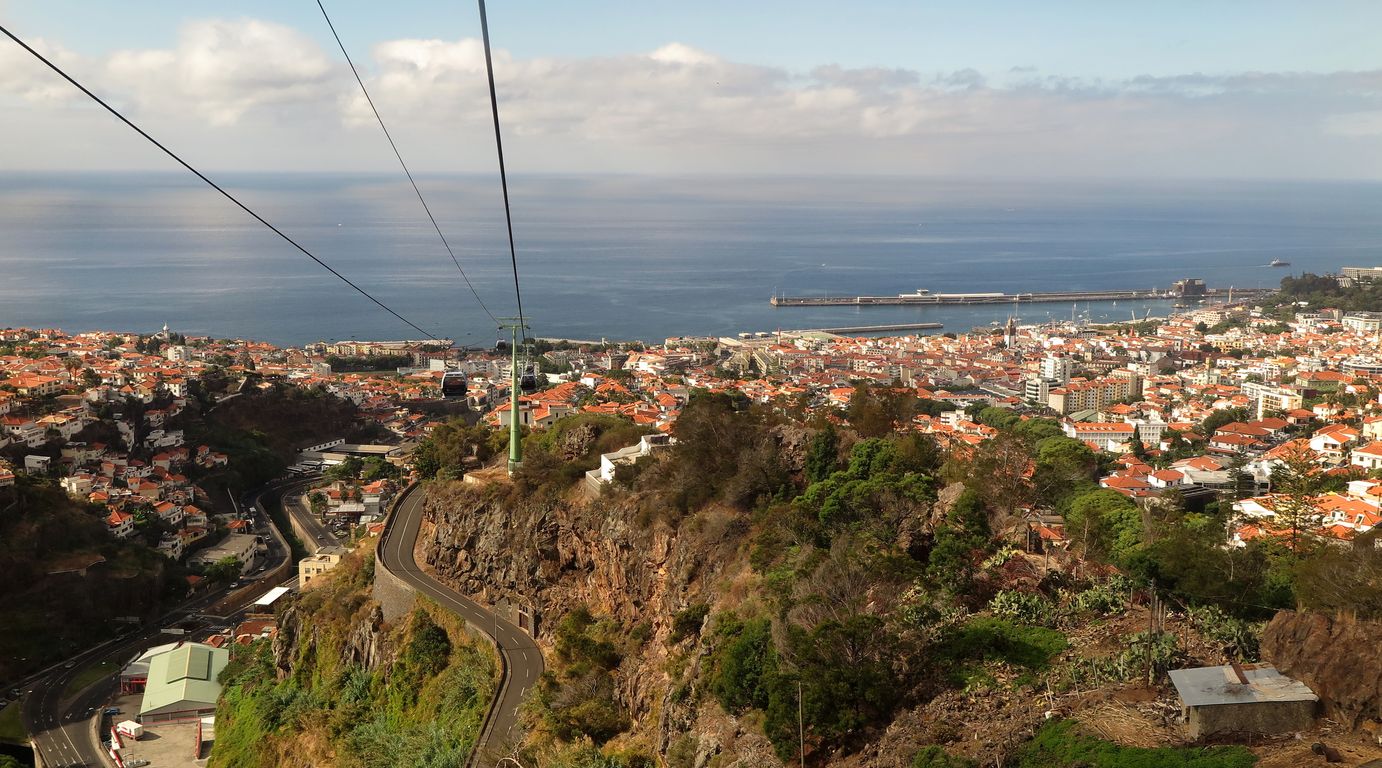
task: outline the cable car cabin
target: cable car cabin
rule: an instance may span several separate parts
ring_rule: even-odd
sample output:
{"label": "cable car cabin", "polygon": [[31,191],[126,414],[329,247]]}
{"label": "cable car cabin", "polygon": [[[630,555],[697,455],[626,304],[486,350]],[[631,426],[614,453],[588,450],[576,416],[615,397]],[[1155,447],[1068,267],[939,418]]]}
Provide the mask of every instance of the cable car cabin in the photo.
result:
{"label": "cable car cabin", "polygon": [[538,385],[536,375],[532,366],[528,366],[524,371],[520,379],[520,389],[525,394],[534,394],[538,389]]}
{"label": "cable car cabin", "polygon": [[442,395],[444,399],[464,398],[467,393],[468,383],[467,378],[463,372],[457,371],[449,371],[444,373],[441,384]]}

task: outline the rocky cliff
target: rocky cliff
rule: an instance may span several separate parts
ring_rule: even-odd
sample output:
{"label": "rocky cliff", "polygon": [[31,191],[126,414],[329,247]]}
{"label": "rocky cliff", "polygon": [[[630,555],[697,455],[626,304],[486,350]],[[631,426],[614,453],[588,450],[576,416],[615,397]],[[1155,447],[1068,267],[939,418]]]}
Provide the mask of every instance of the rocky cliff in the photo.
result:
{"label": "rocky cliff", "polygon": [[1382,719],[1382,649],[1378,646],[1382,635],[1382,623],[1361,621],[1305,612],[1283,611],[1278,613],[1266,627],[1262,642],[1263,656],[1281,671],[1306,683],[1319,695],[1325,714],[1354,728],[1369,719]]}
{"label": "rocky cliff", "polygon": [[710,586],[734,596],[734,583],[747,573],[747,562],[740,550],[747,521],[742,512],[712,506],[673,525],[648,515],[634,495],[586,500],[577,496],[511,499],[503,485],[480,489],[457,482],[429,485],[417,557],[439,577],[462,592],[484,601],[532,607],[538,615],[537,638],[550,649],[557,621],[578,605],[612,619],[646,639],[638,653],[627,657],[615,674],[618,700],[635,724],[631,740],[660,753],[675,739],[700,756],[725,755],[720,765],[767,766],[778,764],[765,738],[740,728],[734,718],[693,708],[685,686],[693,686],[700,650],[672,642],[674,617],[693,603],[712,602]]}

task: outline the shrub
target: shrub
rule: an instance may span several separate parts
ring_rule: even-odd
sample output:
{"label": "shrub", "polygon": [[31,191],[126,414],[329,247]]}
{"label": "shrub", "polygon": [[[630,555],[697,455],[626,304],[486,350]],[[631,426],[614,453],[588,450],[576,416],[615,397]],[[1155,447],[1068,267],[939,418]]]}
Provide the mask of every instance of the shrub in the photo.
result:
{"label": "shrub", "polygon": [[988,605],[989,610],[996,616],[1022,623],[1041,626],[1049,626],[1054,623],[1056,617],[1053,605],[1040,594],[1009,590],[1002,590],[991,599]]}
{"label": "shrub", "polygon": [[604,628],[584,606],[578,606],[562,619],[556,631],[555,649],[559,660],[563,662],[572,676],[579,676],[588,669],[611,670],[618,666],[622,657],[613,642],[605,636]]}
{"label": "shrub", "polygon": [[911,763],[911,768],[974,768],[979,764],[969,758],[953,756],[946,752],[941,746],[931,745],[924,748],[915,755]]}
{"label": "shrub", "polygon": [[731,614],[721,618],[717,633],[717,648],[712,658],[713,672],[710,689],[725,710],[736,714],[750,708],[764,709],[768,706],[769,680],[777,672],[777,655],[772,643],[769,619],[758,619],[743,623]]}
{"label": "shrub", "polygon": [[1075,733],[1073,721],[1062,720],[1045,723],[1032,741],[1020,749],[1013,764],[1019,768],[1066,768],[1070,766],[1084,766],[1091,768],[1249,768],[1256,763],[1256,757],[1243,746],[1196,748],[1176,748],[1166,747],[1154,749],[1127,747]]}
{"label": "shrub", "polygon": [[1184,660],[1184,656],[1174,635],[1165,632],[1154,635],[1140,631],[1124,638],[1125,650],[1111,656],[1077,659],[1068,670],[1070,678],[1084,687],[1098,686],[1111,682],[1122,682],[1144,677],[1150,660],[1153,676],[1160,677]]}
{"label": "shrub", "polygon": [[1096,582],[1087,589],[1075,594],[1073,608],[1079,613],[1105,616],[1121,612],[1127,605],[1132,586],[1131,582],[1122,576],[1114,576],[1106,580]]}
{"label": "shrub", "polygon": [[1018,624],[998,617],[980,616],[965,625],[944,640],[938,650],[938,655],[943,662],[950,664],[950,679],[957,686],[988,678],[981,665],[987,663],[1004,663],[1033,673],[1046,669],[1052,658],[1068,646],[1064,634],[1052,629]]}
{"label": "shrub", "polygon": [[1259,622],[1252,622],[1230,615],[1215,605],[1191,607],[1189,617],[1196,628],[1205,638],[1219,645],[1224,654],[1238,661],[1255,661],[1259,655],[1259,643],[1263,625]]}
{"label": "shrub", "polygon": [[702,603],[695,603],[676,613],[673,619],[672,629],[669,641],[674,644],[699,633],[705,618],[709,612],[709,605]]}

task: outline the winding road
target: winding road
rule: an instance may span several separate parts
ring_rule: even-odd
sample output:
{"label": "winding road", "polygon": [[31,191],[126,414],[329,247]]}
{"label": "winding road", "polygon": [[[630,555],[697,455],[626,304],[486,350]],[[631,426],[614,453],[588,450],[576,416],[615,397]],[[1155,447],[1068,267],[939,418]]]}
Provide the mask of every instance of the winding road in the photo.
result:
{"label": "winding road", "polygon": [[519,709],[526,695],[539,680],[544,670],[543,655],[531,637],[515,624],[499,617],[497,613],[462,595],[418,567],[414,553],[423,514],[425,491],[416,487],[409,490],[397,506],[379,545],[378,563],[415,590],[461,617],[474,629],[490,637],[498,648],[502,664],[500,681],[470,762],[471,766],[487,765],[503,756],[520,739]]}
{"label": "winding road", "polygon": [[[341,540],[333,534],[329,528],[311,512],[306,490],[311,484],[320,481],[320,476],[316,475],[297,480],[286,487],[282,500],[284,508],[301,531],[306,533],[306,539],[301,541],[309,556],[322,548],[341,546]],[[299,534],[299,540],[304,538]]]}

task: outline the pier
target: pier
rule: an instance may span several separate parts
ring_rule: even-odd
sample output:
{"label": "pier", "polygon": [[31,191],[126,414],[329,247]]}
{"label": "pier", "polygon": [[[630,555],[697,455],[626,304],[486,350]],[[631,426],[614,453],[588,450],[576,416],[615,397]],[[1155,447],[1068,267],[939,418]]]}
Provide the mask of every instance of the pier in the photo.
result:
{"label": "pier", "polygon": [[917,323],[901,323],[893,324],[810,329],[799,331],[783,331],[787,333],[811,333],[809,332],[836,334],[851,334],[881,332],[905,330],[935,330],[943,328],[943,324],[934,322],[919,322]]}
{"label": "pier", "polygon": [[1190,281],[1180,281],[1172,291],[1160,292],[1153,290],[1116,290],[1010,293],[994,292],[972,293],[932,293],[921,289],[913,294],[901,294],[893,296],[835,296],[809,297],[773,296],[770,302],[775,307],[812,306],[828,306],[967,305],[1052,302],[1079,302],[1121,300],[1201,300],[1230,301],[1237,298],[1248,298],[1272,293],[1274,289],[1208,289],[1201,284],[1188,286],[1182,284]]}

